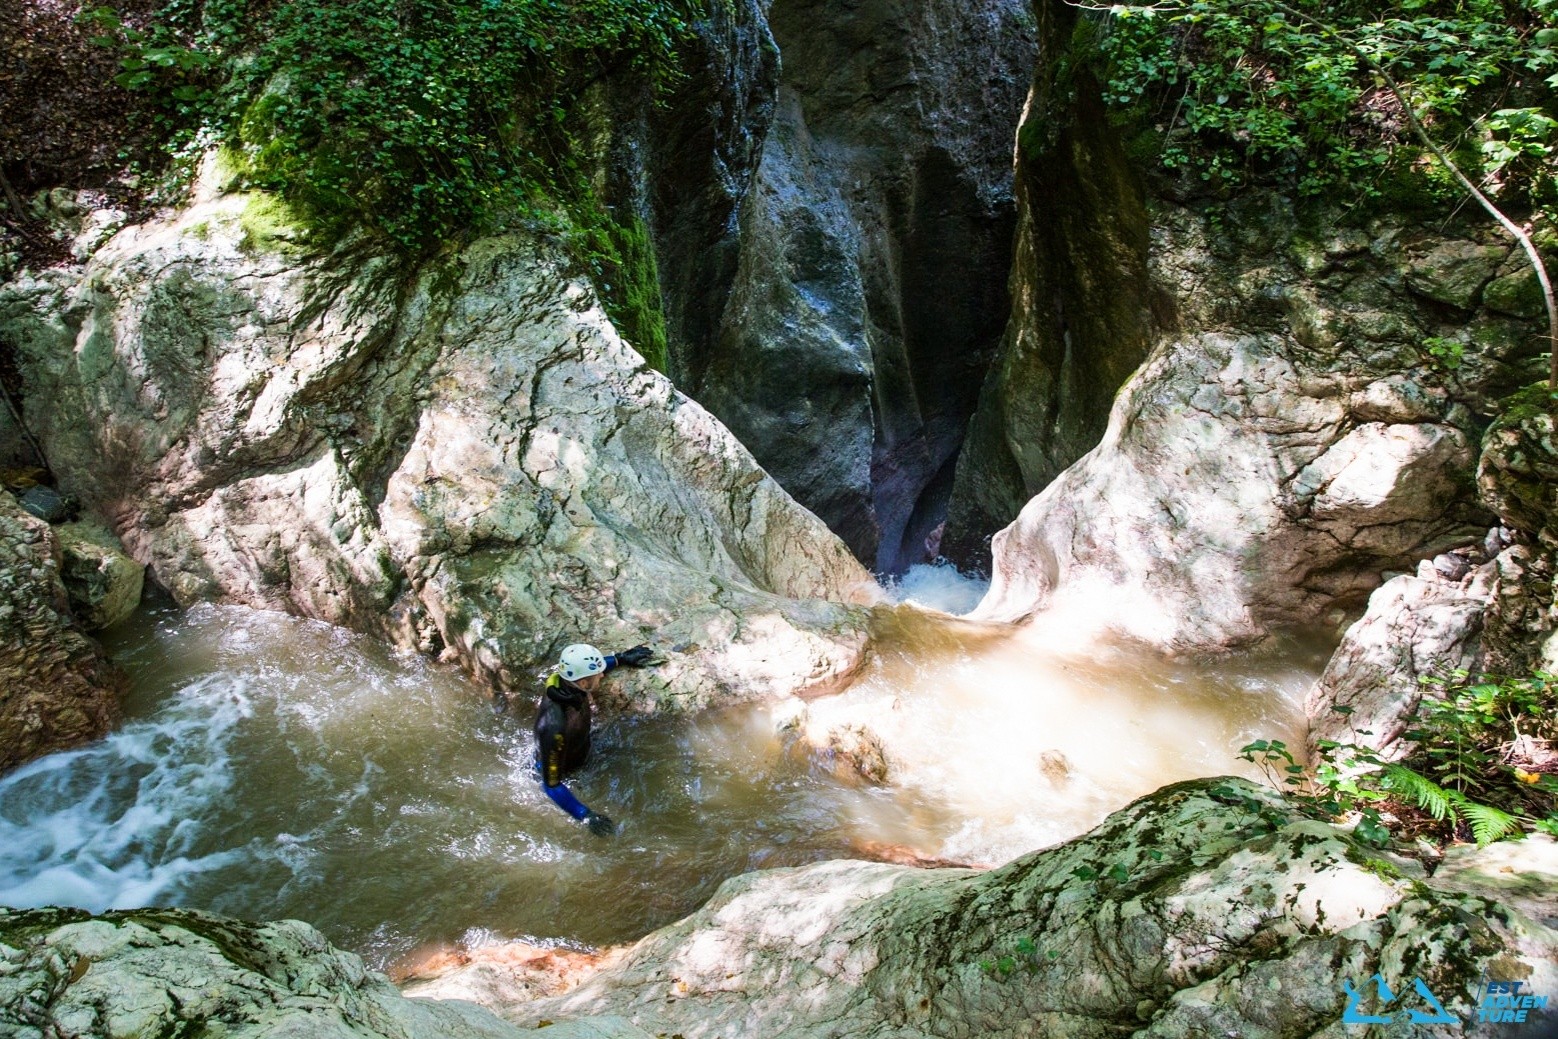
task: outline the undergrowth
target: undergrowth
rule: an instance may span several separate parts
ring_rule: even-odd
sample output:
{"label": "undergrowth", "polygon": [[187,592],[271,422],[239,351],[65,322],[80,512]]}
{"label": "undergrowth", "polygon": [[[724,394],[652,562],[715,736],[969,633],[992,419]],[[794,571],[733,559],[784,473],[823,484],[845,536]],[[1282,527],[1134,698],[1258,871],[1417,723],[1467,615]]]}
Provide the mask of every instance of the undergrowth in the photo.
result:
{"label": "undergrowth", "polygon": [[[1541,671],[1526,677],[1471,676],[1460,671],[1425,680],[1426,688],[1401,739],[1411,748],[1396,761],[1355,740],[1373,733],[1358,729],[1354,741],[1318,740],[1316,759],[1300,764],[1282,740],[1258,740],[1244,747],[1240,756],[1260,766],[1269,781],[1303,814],[1331,821],[1355,817],[1357,837],[1381,847],[1400,837],[1421,836],[1440,844],[1469,838],[1481,845],[1534,830],[1558,835],[1558,725],[1553,716],[1558,703],[1558,677]],[[1332,710],[1350,716],[1351,708],[1341,704]]]}
{"label": "undergrowth", "polygon": [[602,80],[633,84],[657,98],[679,79],[678,50],[704,6],[702,0],[317,0],[167,0],[152,18],[131,18],[110,3],[86,9],[81,18],[96,29],[96,42],[119,53],[119,84],[137,93],[171,178],[191,175],[194,158],[218,146],[247,186],[271,191],[286,203],[307,238],[323,246],[358,232],[414,259],[503,227],[528,226],[561,234],[629,338],[663,365],[664,339],[654,267],[640,220],[616,217],[598,191],[592,135]]}
{"label": "undergrowth", "polygon": [[[1310,0],[1163,0],[1150,4],[1105,4],[1066,0],[1085,11],[1072,44],[1078,59],[1095,65],[1114,118],[1139,128],[1158,164],[1219,190],[1255,181],[1283,183],[1300,196],[1339,195],[1343,198],[1458,201],[1461,191],[1408,133],[1402,100],[1470,175],[1502,202],[1530,207],[1549,228],[1558,191],[1558,0],[1410,0],[1396,5]],[[1378,63],[1402,89],[1398,97],[1364,59]]]}

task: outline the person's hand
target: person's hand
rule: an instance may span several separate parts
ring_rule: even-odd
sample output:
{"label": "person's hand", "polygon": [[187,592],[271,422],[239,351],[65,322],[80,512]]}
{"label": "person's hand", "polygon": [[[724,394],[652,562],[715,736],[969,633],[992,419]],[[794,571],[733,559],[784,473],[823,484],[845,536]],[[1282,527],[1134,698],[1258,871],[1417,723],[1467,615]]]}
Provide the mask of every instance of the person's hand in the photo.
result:
{"label": "person's hand", "polygon": [[592,834],[601,837],[607,837],[614,836],[616,832],[616,826],[609,817],[595,812],[591,812],[585,816],[584,821]]}
{"label": "person's hand", "polygon": [[617,653],[615,658],[619,664],[636,667],[645,666],[653,656],[653,652],[647,645],[640,645]]}

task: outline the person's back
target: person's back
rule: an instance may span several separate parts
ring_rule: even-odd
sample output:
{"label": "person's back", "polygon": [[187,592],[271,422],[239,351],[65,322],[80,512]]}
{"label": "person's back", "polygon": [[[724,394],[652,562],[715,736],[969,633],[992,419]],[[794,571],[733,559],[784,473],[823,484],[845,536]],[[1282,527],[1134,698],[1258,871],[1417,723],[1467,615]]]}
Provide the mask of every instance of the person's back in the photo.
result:
{"label": "person's back", "polygon": [[638,646],[614,656],[607,656],[588,644],[573,644],[563,650],[556,671],[547,678],[538,706],[534,729],[537,745],[536,769],[547,797],[576,820],[585,822],[593,833],[603,836],[615,833],[615,825],[609,818],[590,809],[576,798],[564,782],[567,776],[583,767],[589,757],[592,714],[590,696],[598,687],[605,672],[618,665],[641,666],[649,662],[653,654],[646,646]]}
{"label": "person's back", "polygon": [[589,696],[586,692],[554,673],[545,682],[534,725],[539,764],[543,771],[543,781],[554,786],[568,775],[583,767],[589,756],[592,712]]}

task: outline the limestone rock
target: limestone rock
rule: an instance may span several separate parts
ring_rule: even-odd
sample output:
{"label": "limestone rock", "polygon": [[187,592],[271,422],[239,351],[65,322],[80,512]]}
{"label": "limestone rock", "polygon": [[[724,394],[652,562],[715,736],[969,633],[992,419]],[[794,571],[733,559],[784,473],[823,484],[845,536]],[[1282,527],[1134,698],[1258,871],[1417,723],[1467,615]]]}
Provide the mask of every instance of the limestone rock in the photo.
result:
{"label": "limestone rock", "polygon": [[1558,510],[1558,440],[1555,436],[1553,416],[1548,406],[1546,383],[1529,387],[1504,402],[1498,417],[1484,434],[1477,474],[1478,487],[1483,499],[1508,527],[1535,535],[1547,527]]}
{"label": "limestone rock", "polygon": [[885,749],[879,736],[863,725],[851,724],[833,729],[827,734],[825,755],[832,760],[834,772],[844,781],[862,781],[879,786],[887,782],[890,769]]}
{"label": "limestone rock", "polygon": [[687,300],[671,309],[698,314],[672,367],[678,383],[724,421],[775,477],[878,571],[896,572],[936,554],[926,544],[945,511],[953,464],[1004,318],[1012,216],[1010,133],[1033,56],[1030,13],[1022,0],[871,0],[842,6],[814,0],[775,0],[766,18],[782,60],[769,124],[750,138],[763,144],[755,175],[734,222],[735,269],[716,295],[721,310]]}
{"label": "limestone rock", "polygon": [[296,921],[254,925],[191,911],[149,910],[109,913],[95,919],[80,911],[47,909],[24,911],[0,909],[0,1031],[15,1039],[44,1039],[58,1034],[100,1039],[219,1031],[233,1039],[252,1039],[283,1034],[303,1039],[509,1039],[523,1033],[471,1003],[418,1001],[402,997],[384,977],[366,969],[359,957],[332,948],[315,929]]}
{"label": "limestone rock", "polygon": [[[696,914],[641,941],[623,960],[560,997],[500,1009],[512,1021],[617,1013],[655,1034],[791,1037],[849,1036],[876,1039],[963,1035],[1095,1038],[1127,1032],[1146,1039],[1235,1035],[1340,1036],[1346,979],[1362,986],[1377,970],[1398,986],[1420,976],[1450,1012],[1466,1020],[1487,969],[1545,994],[1558,988],[1558,934],[1486,894],[1449,893],[1323,824],[1301,820],[1272,823],[1270,794],[1241,780],[1211,780],[1170,786],[1111,816],[1093,832],[1065,845],[1025,856],[995,871],[923,870],[855,862],[832,862],[736,877]],[[1424,1036],[1500,1035],[1500,1025],[1425,1027]]]}
{"label": "limestone rock", "polygon": [[245,212],[269,199],[218,194],[208,177],[191,208],[116,235],[83,270],[53,269],[0,288],[0,330],[18,344],[31,393],[28,418],[65,486],[114,520],[130,551],[182,603],[210,599],[294,612],[369,631],[460,663],[499,689],[523,689],[564,643],[585,639],[611,649],[641,643],[691,647],[623,684],[640,705],[677,706],[775,695],[842,682],[860,662],[866,637],[860,608],[880,594],[843,545],[768,478],[734,437],[620,340],[586,285],[568,276],[553,244],[525,235],[483,240],[444,262],[413,272],[375,255],[306,256],[282,234],[262,248],[243,234]]}
{"label": "limestone rock", "polygon": [[129,617],[141,600],[145,568],[127,555],[118,540],[106,526],[94,520],[82,520],[60,526],[56,531],[63,553],[62,577],[69,596],[72,613],[89,632],[110,627]]}
{"label": "limestone rock", "polygon": [[[1409,748],[1398,743],[1424,693],[1421,679],[1458,669],[1477,670],[1481,659],[1480,637],[1490,600],[1495,567],[1485,564],[1456,577],[1446,576],[1433,562],[1424,561],[1415,575],[1396,576],[1373,593],[1364,616],[1351,626],[1308,697],[1311,748],[1319,738],[1369,747],[1396,758]],[[1334,707],[1346,708],[1348,713],[1338,713]]]}
{"label": "limestone rock", "polygon": [[1413,291],[1432,299],[1466,310],[1473,308],[1477,303],[1483,288],[1495,277],[1502,262],[1508,254],[1508,249],[1470,245],[1460,242],[1448,242],[1434,248],[1412,262],[1406,273],[1406,283]]}
{"label": "limestone rock", "polygon": [[1152,339],[1155,286],[1148,274],[1150,230],[1145,187],[1102,103],[1100,87],[1086,69],[1060,75],[1058,69],[1076,64],[1068,40],[1076,14],[1067,4],[1039,4],[1034,6],[1041,46],[1018,131],[1015,155],[1016,240],[1007,283],[1012,306],[1000,347],[984,383],[955,476],[944,552],[962,566],[983,572],[989,567],[988,536],[1016,516],[1024,504],[1091,448],[1103,433],[1115,393],[1148,354]]}
{"label": "limestone rock", "polygon": [[98,646],[74,623],[62,579],[60,543],[49,525],[24,511],[10,494],[0,491],[0,772],[52,751],[67,748],[104,735],[114,718],[125,683],[124,675],[103,656]]}
{"label": "limestone rock", "polygon": [[1102,443],[1025,506],[1017,521],[995,537],[992,587],[973,617],[1015,621],[1042,607],[1073,609],[1078,618],[1162,648],[1222,650],[1255,642],[1276,628],[1323,625],[1330,611],[1360,606],[1383,570],[1409,567],[1418,559],[1470,541],[1486,529],[1466,479],[1475,458],[1464,433],[1451,423],[1356,423],[1336,388],[1311,382],[1289,344],[1277,337],[1205,334],[1162,347],[1122,391]]}

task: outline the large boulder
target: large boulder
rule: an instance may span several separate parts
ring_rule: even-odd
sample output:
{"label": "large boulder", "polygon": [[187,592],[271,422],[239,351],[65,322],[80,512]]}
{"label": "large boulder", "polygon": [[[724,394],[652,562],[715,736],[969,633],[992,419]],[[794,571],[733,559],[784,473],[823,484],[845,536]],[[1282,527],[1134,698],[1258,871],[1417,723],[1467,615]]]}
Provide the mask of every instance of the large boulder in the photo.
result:
{"label": "large boulder", "polygon": [[734,437],[620,340],[585,283],[570,277],[553,244],[524,234],[485,240],[419,270],[364,253],[307,254],[272,199],[205,189],[185,211],[119,233],[82,269],[53,269],[0,288],[0,330],[20,346],[30,421],[64,486],[113,520],[129,549],[179,601],[217,600],[295,612],[366,630],[460,663],[501,690],[520,686],[565,643],[585,638],[611,649],[646,641],[679,651],[633,687],[642,703],[684,704],[769,695],[839,682],[860,662],[865,636],[861,605],[880,593],[843,545],[765,475]]}
{"label": "large boulder", "polygon": [[[81,911],[53,909],[21,911],[0,909],[0,1028],[9,1039],[39,1039],[67,1035],[84,1039],[218,1034],[235,1039],[260,1039],[283,1035],[299,1039],[511,1039],[533,1031],[516,1028],[471,1002],[408,999],[354,955],[334,948],[312,927],[297,921],[254,924],[187,910],[135,910],[92,917]],[[624,1020],[578,1021],[546,1031],[547,1039],[648,1039],[648,1035]]]}
{"label": "large boulder", "polygon": [[126,679],[75,622],[61,575],[62,554],[58,538],[48,524],[24,511],[11,495],[0,490],[0,772],[47,753],[74,746],[105,734],[115,717]]}
{"label": "large boulder", "polygon": [[1332,623],[1348,608],[1361,608],[1382,573],[1481,537],[1487,526],[1469,487],[1477,452],[1443,401],[1397,380],[1314,376],[1304,352],[1284,337],[1207,333],[1166,343],[1130,381],[1118,400],[1102,443],[1025,506],[1017,521],[995,537],[992,587],[974,617],[1017,621],[1045,606],[1070,610],[1149,644],[1176,650],[1224,650],[1254,643],[1275,630]]}
{"label": "large boulder", "polygon": [[[1558,932],[1491,896],[1439,889],[1414,863],[1365,849],[1336,827],[1288,817],[1269,792],[1240,780],[1209,780],[1172,786],[1137,802],[1072,843],[1023,857],[995,871],[933,870],[844,861],[752,874],[727,882],[703,910],[640,941],[623,959],[563,996],[501,1007],[503,1015],[522,1024],[611,1012],[657,1034],[793,1037],[1074,1037],[1339,1036],[1351,986],[1365,994],[1364,1011],[1434,1013],[1412,986],[1418,978],[1457,1021],[1416,1032],[1425,1036],[1501,1035],[1503,1026],[1474,1020],[1485,979],[1516,980],[1539,996],[1558,990]],[[1388,1009],[1375,1003],[1374,974],[1404,998]],[[1456,888],[1476,890],[1465,870]],[[1551,872],[1531,883],[1552,885]]]}
{"label": "large boulder", "polygon": [[1423,696],[1425,679],[1446,679],[1457,670],[1476,672],[1482,661],[1481,635],[1498,576],[1497,562],[1472,566],[1457,554],[1422,563],[1415,574],[1393,577],[1372,594],[1365,614],[1348,629],[1307,699],[1311,748],[1319,739],[1357,745],[1397,758],[1410,748],[1401,740]]}

